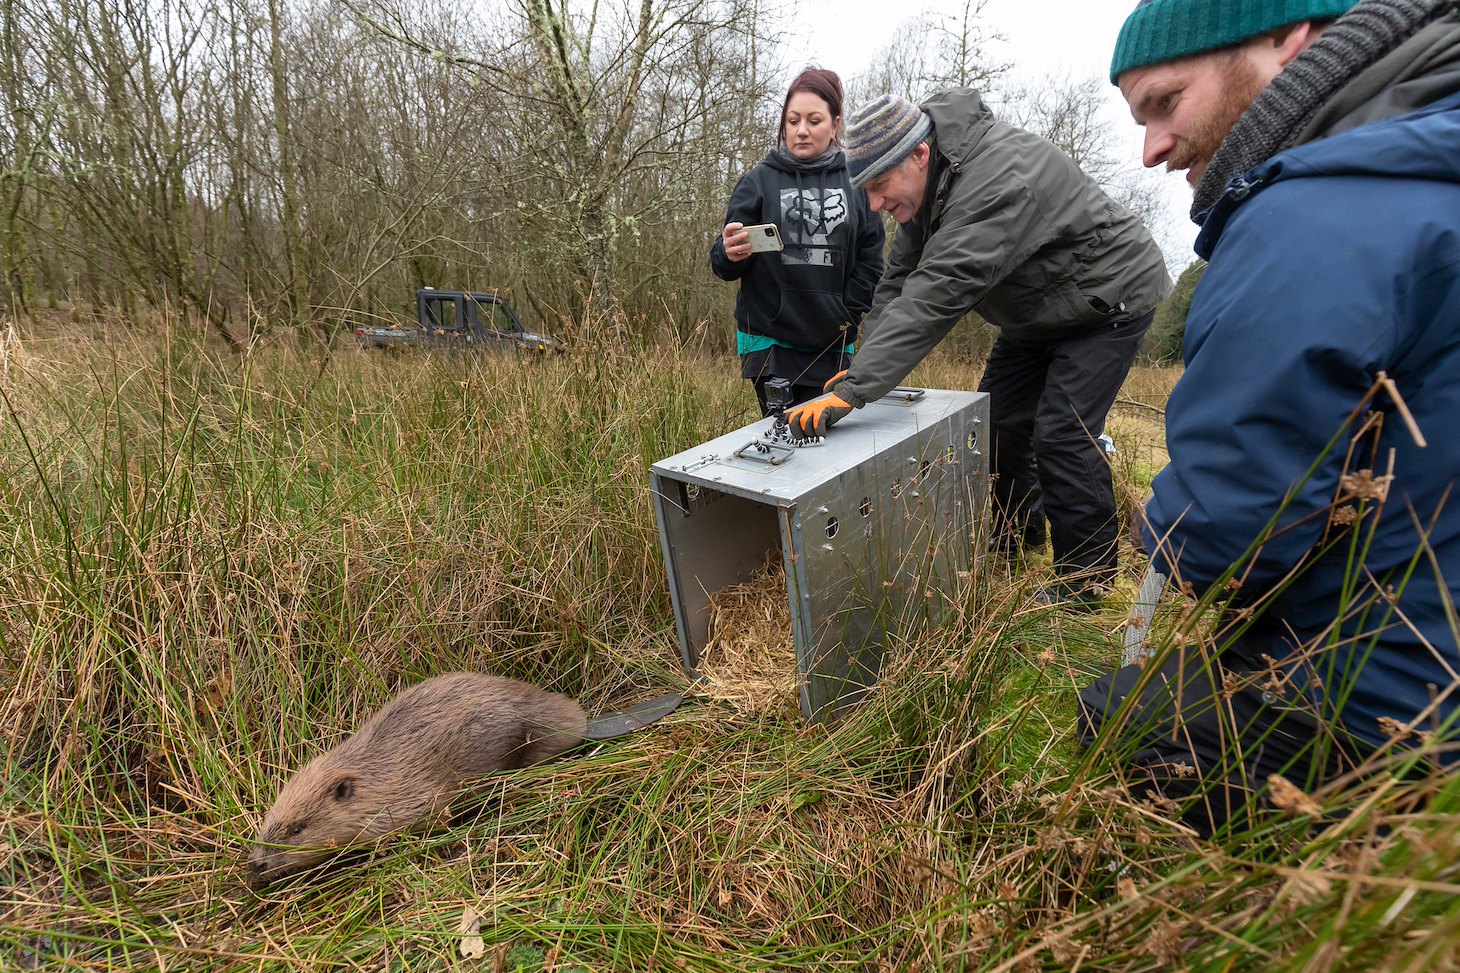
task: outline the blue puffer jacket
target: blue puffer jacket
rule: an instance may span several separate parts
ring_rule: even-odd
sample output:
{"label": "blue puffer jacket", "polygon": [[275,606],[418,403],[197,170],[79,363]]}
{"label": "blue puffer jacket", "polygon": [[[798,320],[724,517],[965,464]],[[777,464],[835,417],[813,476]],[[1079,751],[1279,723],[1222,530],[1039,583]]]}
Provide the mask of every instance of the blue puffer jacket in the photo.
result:
{"label": "blue puffer jacket", "polygon": [[[1291,660],[1294,673],[1315,674],[1350,732],[1375,746],[1386,741],[1380,718],[1409,722],[1430,707],[1419,728],[1436,729],[1455,721],[1460,700],[1460,655],[1454,609],[1460,584],[1460,96],[1451,95],[1416,112],[1350,130],[1279,154],[1232,183],[1205,221],[1196,250],[1211,261],[1190,308],[1184,347],[1186,369],[1169,402],[1166,433],[1172,462],[1154,481],[1147,540],[1157,565],[1204,592],[1239,562],[1238,605],[1279,589],[1249,635],[1247,648]],[[1364,482],[1340,479],[1363,470],[1393,476],[1380,517],[1370,513],[1348,527],[1330,509],[1351,507]],[[1421,448],[1393,399],[1381,393],[1368,408],[1362,403],[1383,375],[1391,380],[1428,444]],[[1299,642],[1330,646],[1308,665],[1293,650]],[[1275,516],[1276,528],[1254,557],[1243,558]]]}

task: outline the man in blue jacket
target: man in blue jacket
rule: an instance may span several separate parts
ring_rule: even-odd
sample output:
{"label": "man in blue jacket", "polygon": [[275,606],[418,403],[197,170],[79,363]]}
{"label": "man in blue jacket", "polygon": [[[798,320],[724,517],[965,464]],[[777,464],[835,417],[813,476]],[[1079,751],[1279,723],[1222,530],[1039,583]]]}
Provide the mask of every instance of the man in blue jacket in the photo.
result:
{"label": "man in blue jacket", "polygon": [[1082,692],[1082,740],[1118,746],[1138,788],[1168,801],[1199,832],[1222,830],[1256,792],[1291,800],[1285,781],[1309,790],[1372,757],[1453,766],[1460,670],[1455,606],[1460,585],[1460,436],[1453,431],[1460,414],[1460,18],[1452,2],[1412,0],[1143,0],[1124,23],[1110,72],[1145,131],[1144,163],[1185,171],[1195,191],[1196,251],[1210,262],[1186,320],[1185,371],[1167,406],[1168,467],[1155,479],[1144,535],[1154,566],[1221,611],[1217,633],[1180,640],[1163,665],[1112,672]]}

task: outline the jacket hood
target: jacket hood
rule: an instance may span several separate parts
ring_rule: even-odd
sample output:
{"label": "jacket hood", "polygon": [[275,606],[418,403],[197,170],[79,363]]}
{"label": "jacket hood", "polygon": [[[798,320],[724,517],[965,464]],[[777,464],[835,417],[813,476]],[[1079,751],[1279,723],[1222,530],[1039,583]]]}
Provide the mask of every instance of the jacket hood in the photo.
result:
{"label": "jacket hood", "polygon": [[937,93],[922,103],[920,107],[932,119],[937,150],[952,161],[965,162],[971,157],[978,144],[993,125],[994,117],[977,90],[970,88],[954,88]]}
{"label": "jacket hood", "polygon": [[782,154],[779,147],[770,151],[763,161],[765,165],[780,172],[789,174],[830,173],[846,167],[845,154],[839,149],[827,159],[805,161]]}
{"label": "jacket hood", "polygon": [[1460,94],[1454,94],[1408,115],[1368,124],[1328,138],[1311,142],[1281,153],[1231,180],[1205,219],[1195,245],[1197,255],[1209,259],[1223,231],[1241,206],[1267,189],[1286,181],[1304,178],[1360,177],[1460,183],[1460,155],[1454,148],[1460,144]]}

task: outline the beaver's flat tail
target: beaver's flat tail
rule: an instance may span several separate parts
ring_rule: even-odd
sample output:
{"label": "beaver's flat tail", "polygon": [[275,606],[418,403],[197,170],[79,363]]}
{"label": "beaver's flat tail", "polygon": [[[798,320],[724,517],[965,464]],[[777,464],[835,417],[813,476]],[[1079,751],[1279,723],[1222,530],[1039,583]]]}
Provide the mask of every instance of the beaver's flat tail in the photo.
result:
{"label": "beaver's flat tail", "polygon": [[683,693],[668,693],[655,698],[630,705],[621,709],[608,711],[588,721],[584,734],[586,740],[604,740],[619,737],[639,730],[661,719],[676,710],[683,701]]}

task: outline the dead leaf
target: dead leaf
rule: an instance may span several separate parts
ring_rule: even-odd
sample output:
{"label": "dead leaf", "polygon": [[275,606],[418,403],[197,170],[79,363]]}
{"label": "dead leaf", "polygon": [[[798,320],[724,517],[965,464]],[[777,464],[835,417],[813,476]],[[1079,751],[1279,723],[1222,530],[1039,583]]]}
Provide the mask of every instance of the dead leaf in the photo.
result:
{"label": "dead leaf", "polygon": [[1390,717],[1379,717],[1378,721],[1379,729],[1391,740],[1404,740],[1419,735],[1413,728]]}
{"label": "dead leaf", "polygon": [[225,670],[219,672],[206,684],[201,693],[194,699],[194,711],[200,716],[222,712],[232,694],[233,686],[231,674]]}
{"label": "dead leaf", "polygon": [[1276,807],[1294,814],[1318,817],[1322,815],[1322,808],[1312,797],[1280,775],[1272,774],[1268,779],[1270,801]]}
{"label": "dead leaf", "polygon": [[460,946],[461,955],[468,959],[481,959],[486,952],[484,940],[479,934],[482,918],[471,906],[465,906],[458,929],[458,934],[463,937]]}
{"label": "dead leaf", "polygon": [[1386,500],[1389,487],[1394,478],[1392,474],[1376,477],[1372,470],[1365,469],[1353,474],[1342,475],[1340,484],[1341,499],[1376,500],[1382,503]]}
{"label": "dead leaf", "polygon": [[1331,892],[1332,882],[1326,877],[1305,872],[1297,872],[1289,877],[1285,885],[1285,891],[1298,905],[1311,906],[1325,899]]}
{"label": "dead leaf", "polygon": [[1166,964],[1172,964],[1181,956],[1184,925],[1163,917],[1154,926],[1141,944],[1141,950]]}

